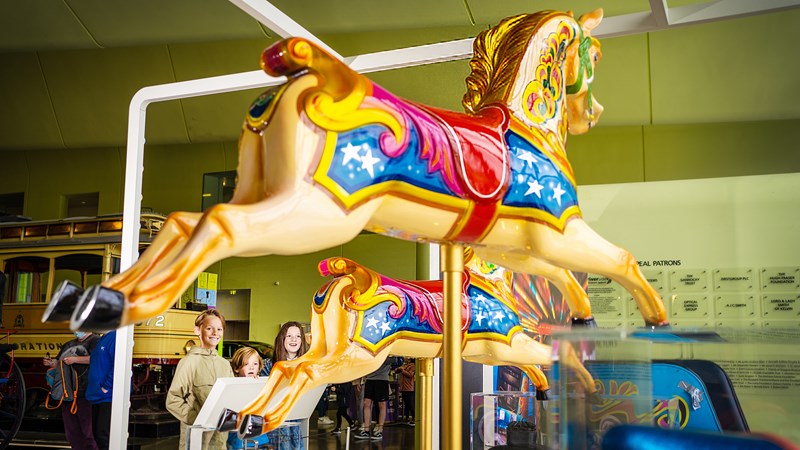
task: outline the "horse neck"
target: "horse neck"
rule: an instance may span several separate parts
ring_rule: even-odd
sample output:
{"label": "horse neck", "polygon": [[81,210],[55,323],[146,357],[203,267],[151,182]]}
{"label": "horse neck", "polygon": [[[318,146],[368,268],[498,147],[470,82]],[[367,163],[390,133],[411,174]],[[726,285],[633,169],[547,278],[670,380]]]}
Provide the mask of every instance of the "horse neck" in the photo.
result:
{"label": "horse neck", "polygon": [[507,99],[507,105],[513,117],[531,130],[557,139],[546,139],[557,146],[559,142],[563,152],[567,134],[566,85],[567,64],[574,64],[567,56],[567,49],[578,42],[580,34],[580,28],[573,18],[565,15],[558,15],[547,20],[536,29],[529,40],[529,46],[521,60]]}

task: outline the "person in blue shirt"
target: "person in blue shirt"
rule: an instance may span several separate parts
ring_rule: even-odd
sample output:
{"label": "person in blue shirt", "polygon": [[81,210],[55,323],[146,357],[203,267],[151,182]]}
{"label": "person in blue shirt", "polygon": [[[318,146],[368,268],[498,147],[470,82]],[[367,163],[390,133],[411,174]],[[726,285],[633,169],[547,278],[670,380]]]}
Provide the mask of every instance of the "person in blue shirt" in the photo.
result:
{"label": "person in blue shirt", "polygon": [[92,428],[94,437],[100,450],[105,450],[109,448],[109,442],[111,421],[115,350],[116,332],[110,331],[101,337],[97,342],[90,359],[86,392],[86,398],[92,405]]}

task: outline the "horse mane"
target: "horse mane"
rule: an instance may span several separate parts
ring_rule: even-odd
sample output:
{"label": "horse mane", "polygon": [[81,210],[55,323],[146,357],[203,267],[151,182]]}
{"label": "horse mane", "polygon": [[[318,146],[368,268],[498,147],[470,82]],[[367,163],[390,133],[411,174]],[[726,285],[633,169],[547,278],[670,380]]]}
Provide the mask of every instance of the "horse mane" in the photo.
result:
{"label": "horse mane", "polygon": [[462,104],[467,111],[476,113],[487,104],[503,102],[517,72],[521,61],[535,31],[552,17],[566,15],[555,11],[541,11],[533,14],[521,14],[504,19],[497,25],[481,32],[474,41],[473,56],[470,62],[471,72],[466,79],[467,91],[462,99]]}

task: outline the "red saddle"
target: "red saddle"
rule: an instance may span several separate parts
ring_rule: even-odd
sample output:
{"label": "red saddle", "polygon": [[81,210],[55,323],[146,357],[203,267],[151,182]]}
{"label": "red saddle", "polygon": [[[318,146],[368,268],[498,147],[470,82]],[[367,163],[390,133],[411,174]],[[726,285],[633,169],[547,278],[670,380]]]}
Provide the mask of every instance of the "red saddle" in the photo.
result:
{"label": "red saddle", "polygon": [[510,183],[510,159],[508,150],[504,140],[504,133],[509,125],[509,115],[506,109],[498,105],[492,105],[483,109],[476,115],[469,115],[426,106],[418,105],[440,120],[446,129],[452,145],[453,158],[455,162],[459,181],[469,199],[479,203],[496,203],[502,199]]}
{"label": "red saddle", "polygon": [[[421,281],[406,281],[404,282],[419,287],[432,294],[434,304],[439,315],[439,320],[436,321],[438,326],[442,329],[442,322],[444,315],[443,284],[443,280],[427,280]],[[465,270],[462,274],[462,290],[461,303],[462,325],[462,334],[468,330],[472,312],[469,300],[466,294],[471,278],[471,274]]]}

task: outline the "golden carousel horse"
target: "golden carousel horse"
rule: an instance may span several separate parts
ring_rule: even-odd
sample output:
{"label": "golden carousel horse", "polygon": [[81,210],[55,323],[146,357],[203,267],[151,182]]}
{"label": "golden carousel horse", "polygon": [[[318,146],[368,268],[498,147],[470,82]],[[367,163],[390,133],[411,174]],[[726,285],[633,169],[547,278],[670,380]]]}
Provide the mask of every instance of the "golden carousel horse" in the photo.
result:
{"label": "golden carousel horse", "polygon": [[285,84],[269,89],[251,105],[239,142],[238,184],[231,202],[213,206],[204,213],[173,212],[150,247],[129,269],[86,291],[66,281],[55,293],[43,321],[72,320],[73,329],[106,330],[143,321],[166,310],[208,265],[231,256],[290,255],[312,252],[346,243],[363,230],[420,242],[457,242],[472,245],[479,256],[516,272],[540,274],[553,282],[569,301],[576,318],[592,320],[588,298],[569,270],[602,274],[619,283],[632,294],[648,326],[667,325],[664,306],[657,292],[648,284],[631,253],[600,238],[581,218],[574,177],[565,151],[566,133],[585,133],[595,124],[603,109],[591,94],[594,66],[600,56],[599,42],[589,35],[602,19],[602,9],[575,20],[571,14],[549,11],[511,17],[477,36],[463,103],[468,113],[455,113],[401,100],[305,39],[288,38],[264,50],[260,64],[269,75],[289,77]]}
{"label": "golden carousel horse", "polygon": [[[390,354],[421,358],[433,358],[442,356],[443,328],[443,284],[442,280],[424,281],[407,281],[391,279],[345,258],[337,257],[324,260],[317,266],[321,275],[335,277],[317,291],[313,298],[311,324],[312,341],[309,351],[295,360],[277,362],[273,368],[262,395],[240,412],[229,410],[223,411],[218,428],[221,432],[238,428],[241,438],[249,438],[271,430],[280,425],[302,395],[320,385],[342,383],[368,375],[378,369]],[[490,365],[515,365],[524,371],[535,385],[537,398],[545,400],[549,386],[546,378],[537,365],[551,364],[552,349],[526,334],[521,323],[513,288],[512,273],[496,265],[481,261],[468,246],[464,258],[465,266],[461,301],[463,358],[468,361]],[[593,379],[572,350],[562,362],[572,369],[588,393],[596,391]]]}
{"label": "golden carousel horse", "polygon": [[72,329],[106,330],[143,321],[168,309],[208,265],[231,256],[292,255],[318,251],[348,242],[364,230],[419,242],[471,244],[478,256],[516,272],[538,274],[550,279],[569,301],[572,312],[579,319],[592,320],[588,298],[570,271],[604,274],[631,292],[648,326],[667,325],[664,306],[657,292],[648,284],[631,253],[601,238],[581,218],[573,172],[566,155],[566,133],[584,133],[594,126],[603,109],[591,94],[594,67],[600,56],[600,43],[589,34],[602,20],[601,9],[576,19],[569,13],[548,11],[510,17],[477,36],[463,103],[468,113],[455,113],[399,99],[307,40],[292,37],[278,42],[263,52],[260,65],[271,76],[287,76],[287,83],[267,90],[250,106],[239,141],[238,183],[232,200],[201,213],[177,212],[170,215],[152,244],[129,269],[86,291],[67,281],[60,286],[44,314],[43,321],[71,320]]}

